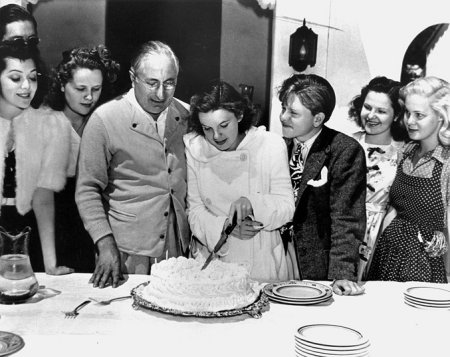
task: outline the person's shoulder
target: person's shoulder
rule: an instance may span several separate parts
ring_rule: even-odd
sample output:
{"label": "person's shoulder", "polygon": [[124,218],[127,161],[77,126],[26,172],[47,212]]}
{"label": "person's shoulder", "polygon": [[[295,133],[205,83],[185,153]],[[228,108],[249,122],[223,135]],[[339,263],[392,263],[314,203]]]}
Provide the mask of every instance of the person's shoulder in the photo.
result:
{"label": "person's shoulder", "polygon": [[443,146],[443,155],[445,158],[446,159],[450,158],[450,146]]}
{"label": "person's shoulder", "polygon": [[171,102],[170,106],[176,110],[183,119],[187,118],[189,115],[189,108],[190,108],[188,104],[174,97],[172,101]]}
{"label": "person's shoulder", "polygon": [[98,115],[98,116],[107,118],[108,117],[112,114],[117,114],[119,110],[120,111],[127,108],[131,107],[131,103],[129,103],[126,99],[125,94],[122,94],[104,103],[96,108],[92,114]]}
{"label": "person's shoulder", "polygon": [[450,146],[442,145],[440,145],[441,149],[440,156],[442,160],[442,161],[447,163],[450,162]]}
{"label": "person's shoulder", "polygon": [[194,132],[189,132],[183,136],[183,140],[185,144],[186,147],[189,147],[196,144],[194,143],[200,139],[200,135],[198,133]]}
{"label": "person's shoulder", "polygon": [[331,144],[332,146],[339,147],[342,149],[352,149],[356,148],[361,149],[361,145],[359,143],[355,138],[336,130],[326,127],[325,127],[321,130],[323,130],[324,134],[325,135],[330,138]]}
{"label": "person's shoulder", "polygon": [[261,125],[262,126],[255,127],[251,127],[249,130],[249,134],[252,134],[255,138],[256,140],[261,142],[265,144],[281,145],[285,146],[286,145],[284,140],[283,137],[276,133],[267,130],[265,126]]}
{"label": "person's shoulder", "polygon": [[365,132],[363,131],[360,131],[352,133],[351,137],[353,138],[359,142],[361,142],[364,137]]}
{"label": "person's shoulder", "polygon": [[21,115],[22,120],[28,124],[26,125],[30,125],[42,127],[46,130],[70,130],[70,122],[62,112],[54,110],[46,106],[42,106],[36,109],[31,107],[25,110]]}
{"label": "person's shoulder", "polygon": [[409,154],[417,145],[418,147],[418,143],[414,141],[411,141],[407,143],[402,147],[402,152],[404,155]]}
{"label": "person's shoulder", "polygon": [[179,99],[174,97],[174,101],[173,102],[178,104],[182,106],[187,111],[191,110],[190,109],[190,105],[187,103]]}

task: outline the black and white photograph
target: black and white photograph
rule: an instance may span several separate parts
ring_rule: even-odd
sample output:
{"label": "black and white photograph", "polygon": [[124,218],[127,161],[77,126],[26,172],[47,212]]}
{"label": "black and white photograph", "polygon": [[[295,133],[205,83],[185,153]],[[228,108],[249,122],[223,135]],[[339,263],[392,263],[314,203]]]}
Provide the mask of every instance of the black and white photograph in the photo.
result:
{"label": "black and white photograph", "polygon": [[271,0],[0,0],[0,356],[101,356],[116,357],[146,355],[201,357],[290,356],[295,357],[327,357],[446,356],[449,350],[447,329],[450,300],[450,17],[445,0]]}

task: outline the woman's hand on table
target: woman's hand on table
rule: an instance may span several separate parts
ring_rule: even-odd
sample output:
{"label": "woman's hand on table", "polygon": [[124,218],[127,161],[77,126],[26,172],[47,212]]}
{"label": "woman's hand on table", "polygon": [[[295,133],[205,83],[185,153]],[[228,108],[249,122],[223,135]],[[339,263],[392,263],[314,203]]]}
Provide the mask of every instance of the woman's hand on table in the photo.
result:
{"label": "woman's hand on table", "polygon": [[114,239],[112,236],[107,236],[97,242],[97,246],[99,254],[94,273],[88,282],[93,284],[93,287],[98,287],[103,288],[109,284],[114,288],[118,286],[120,279],[123,279],[120,267],[120,255]]}
{"label": "woman's hand on table", "polygon": [[334,293],[338,295],[359,295],[363,293],[364,293],[365,288],[359,285],[355,282],[348,280],[344,279],[342,280],[335,280],[331,285]]}
{"label": "woman's hand on table", "polygon": [[45,270],[46,274],[51,275],[63,275],[70,274],[74,272],[74,269],[64,266],[55,266],[53,267],[49,267],[45,268]]}

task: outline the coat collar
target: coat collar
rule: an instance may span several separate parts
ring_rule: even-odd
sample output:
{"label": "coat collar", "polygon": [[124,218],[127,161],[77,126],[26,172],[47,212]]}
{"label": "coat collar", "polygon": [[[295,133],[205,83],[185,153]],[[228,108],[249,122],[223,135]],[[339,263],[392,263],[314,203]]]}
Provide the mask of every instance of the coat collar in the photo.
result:
{"label": "coat collar", "polygon": [[167,114],[164,134],[164,138],[161,138],[156,130],[155,126],[150,123],[149,120],[153,120],[149,114],[148,114],[140,108],[135,98],[133,88],[129,92],[124,95],[133,109],[133,114],[131,118],[129,128],[134,131],[151,138],[161,143],[165,140],[169,140],[180,128],[181,125],[184,132],[185,130],[186,124],[175,98],[173,98],[167,109]]}

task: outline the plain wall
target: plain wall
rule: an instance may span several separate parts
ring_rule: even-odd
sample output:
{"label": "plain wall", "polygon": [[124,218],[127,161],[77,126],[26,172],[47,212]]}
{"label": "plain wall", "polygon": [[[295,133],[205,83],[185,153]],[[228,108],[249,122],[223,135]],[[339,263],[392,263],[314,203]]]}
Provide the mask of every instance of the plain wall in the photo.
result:
{"label": "plain wall", "polygon": [[41,39],[40,48],[42,56],[48,67],[51,68],[60,62],[62,51],[76,47],[85,46],[92,46],[105,43],[105,20],[106,0],[41,0],[34,6],[32,10],[38,24],[38,32]]}
{"label": "plain wall", "polygon": [[[402,61],[407,47],[417,34],[429,26],[437,23],[450,22],[450,14],[447,10],[447,0],[427,0],[426,4],[420,0],[379,0],[375,1],[345,0],[338,1],[334,0],[277,0],[275,11],[272,59],[271,88],[271,130],[281,134],[281,126],[279,119],[281,108],[276,89],[283,81],[295,72],[288,64],[289,36],[300,26],[305,17],[307,24],[318,36],[317,62],[313,68],[308,67],[304,72],[318,74],[328,79],[336,91],[337,105],[334,113],[328,125],[347,133],[357,130],[356,126],[347,119],[347,104],[370,79],[378,75],[383,75],[399,81]],[[446,58],[450,58],[448,51]]]}
{"label": "plain wall", "polygon": [[[254,86],[254,102],[260,105],[262,110],[262,123],[267,125],[269,114],[271,43],[273,11],[263,10],[258,5],[256,0],[222,0],[222,21],[220,43],[220,77],[239,89],[238,85],[242,83]],[[61,52],[67,49],[80,46],[90,46],[105,43],[106,9],[106,0],[42,0],[33,6],[33,13],[38,23],[38,29],[41,40],[40,48],[44,60],[49,68],[55,66],[61,59]],[[192,0],[178,0],[184,3],[192,2]]]}
{"label": "plain wall", "polygon": [[263,11],[258,5],[256,0],[222,0],[222,19],[220,75],[222,79],[230,83],[240,91],[239,84],[245,84],[254,86],[253,102],[261,106],[262,111],[261,124],[268,125],[270,69],[271,49],[271,27],[273,11]]}

